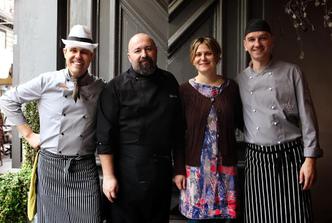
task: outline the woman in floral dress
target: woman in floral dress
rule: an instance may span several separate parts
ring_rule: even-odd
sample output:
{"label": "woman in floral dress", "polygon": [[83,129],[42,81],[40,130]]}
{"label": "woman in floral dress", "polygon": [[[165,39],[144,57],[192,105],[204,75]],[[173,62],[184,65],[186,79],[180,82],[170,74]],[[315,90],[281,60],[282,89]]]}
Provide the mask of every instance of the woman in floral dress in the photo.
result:
{"label": "woman in floral dress", "polygon": [[241,103],[237,84],[232,80],[226,78],[225,76],[217,74],[217,65],[220,61],[221,51],[220,47],[217,41],[210,37],[202,37],[193,41],[190,51],[190,59],[197,71],[196,76],[180,86],[180,94],[184,111],[186,123],[186,142],[185,151],[181,154],[175,154],[175,160],[177,168],[174,181],[180,192],[179,207],[182,214],[189,219],[187,223],[206,222],[230,222],[237,218],[237,191],[236,178],[237,174],[236,161],[236,150],[235,129],[242,127],[243,120]]}

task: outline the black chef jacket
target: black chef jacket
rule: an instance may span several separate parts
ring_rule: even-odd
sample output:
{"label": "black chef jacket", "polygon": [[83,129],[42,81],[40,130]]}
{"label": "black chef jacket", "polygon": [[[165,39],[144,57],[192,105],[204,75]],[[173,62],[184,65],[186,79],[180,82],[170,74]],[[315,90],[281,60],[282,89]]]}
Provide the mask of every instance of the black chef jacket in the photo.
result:
{"label": "black chef jacket", "polygon": [[119,192],[116,201],[112,206],[113,217],[111,222],[154,222],[159,223],[168,222],[168,215],[171,193],[171,154],[183,149],[184,133],[181,105],[178,93],[178,83],[171,73],[157,68],[155,72],[147,77],[135,73],[131,67],[129,70],[116,77],[107,84],[100,97],[97,116],[97,150],[99,154],[114,154],[115,173],[119,183]]}

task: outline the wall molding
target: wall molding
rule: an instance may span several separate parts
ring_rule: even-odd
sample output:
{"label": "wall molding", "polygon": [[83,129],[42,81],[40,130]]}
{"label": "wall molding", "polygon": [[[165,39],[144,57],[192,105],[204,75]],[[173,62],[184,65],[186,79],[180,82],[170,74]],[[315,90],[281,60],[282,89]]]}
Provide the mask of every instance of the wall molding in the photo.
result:
{"label": "wall molding", "polygon": [[166,0],[155,0],[157,6],[158,5],[159,6],[161,10],[167,12],[168,6],[168,1]]}
{"label": "wall molding", "polygon": [[172,1],[171,1],[168,7],[168,21],[170,22],[174,19],[181,9],[185,6],[186,0],[174,0]]}
{"label": "wall molding", "polygon": [[210,8],[216,1],[217,0],[206,0],[204,4],[197,10],[195,12],[183,25],[179,27],[175,33],[171,36],[169,37],[168,42],[168,58],[170,58],[176,50],[179,41],[184,41],[186,40],[185,35],[191,32],[196,27],[200,24],[199,20]]}
{"label": "wall molding", "polygon": [[[122,0],[120,6],[120,17],[119,24],[122,24],[123,20],[123,12],[127,13],[131,18],[135,18],[137,21],[133,20],[138,26],[142,26],[145,30],[147,30],[154,40],[158,46],[163,46],[161,47],[165,48],[168,46],[164,43],[165,41],[163,33],[159,32],[160,27],[155,27],[155,25],[150,21],[152,20],[143,14],[145,13],[140,13],[140,9],[131,4],[126,0]],[[155,0],[153,4],[157,4],[158,5]],[[121,29],[123,27],[120,27],[120,31]],[[167,14],[165,11],[165,15]]]}

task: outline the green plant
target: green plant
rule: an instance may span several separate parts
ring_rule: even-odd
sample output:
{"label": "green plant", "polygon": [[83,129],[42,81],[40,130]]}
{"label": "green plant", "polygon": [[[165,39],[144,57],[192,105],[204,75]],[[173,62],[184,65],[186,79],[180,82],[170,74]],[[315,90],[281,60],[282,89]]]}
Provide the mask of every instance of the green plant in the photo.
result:
{"label": "green plant", "polygon": [[[30,102],[26,104],[25,105],[23,111],[25,117],[27,121],[27,124],[32,128],[33,132],[38,133],[39,133],[40,129],[39,120],[39,115],[37,106],[37,102]],[[36,155],[36,150],[30,146],[28,142],[24,139],[23,138],[22,142],[24,154],[24,165],[29,165],[31,168],[34,162],[34,159]]]}
{"label": "green plant", "polygon": [[[22,143],[24,152],[24,161],[20,171],[16,173],[7,173],[0,176],[0,223],[23,223],[27,222],[27,196],[29,188],[31,173],[31,171],[36,153],[35,149],[30,146],[27,141],[23,139]],[[26,118],[27,122],[34,132],[39,132],[39,116],[36,102],[32,102],[25,104],[23,111],[24,115]]]}
{"label": "green plant", "polygon": [[0,176],[0,223],[25,223],[27,218],[27,196],[30,180],[31,170],[32,169],[24,165],[19,172],[15,173],[7,173]]}

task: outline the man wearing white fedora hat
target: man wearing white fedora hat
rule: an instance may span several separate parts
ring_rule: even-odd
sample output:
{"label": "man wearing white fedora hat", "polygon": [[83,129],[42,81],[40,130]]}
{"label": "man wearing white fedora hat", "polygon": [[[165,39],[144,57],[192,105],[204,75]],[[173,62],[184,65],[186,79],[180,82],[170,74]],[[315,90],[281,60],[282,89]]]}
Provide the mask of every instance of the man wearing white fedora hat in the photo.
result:
{"label": "man wearing white fedora hat", "polygon": [[[33,147],[40,150],[38,165],[37,210],[38,222],[54,223],[81,222],[97,223],[101,222],[100,207],[100,198],[99,179],[95,159],[95,119],[97,100],[104,86],[104,82],[89,73],[88,68],[94,56],[94,49],[99,45],[92,42],[92,36],[88,27],[81,25],[74,25],[70,31],[68,38],[62,40],[65,45],[63,50],[67,68],[58,71],[43,73],[29,81],[16,87],[0,98],[0,106],[10,122],[17,126],[18,131]],[[40,134],[34,133],[28,125],[22,113],[21,105],[30,101],[37,101],[40,121]]]}

